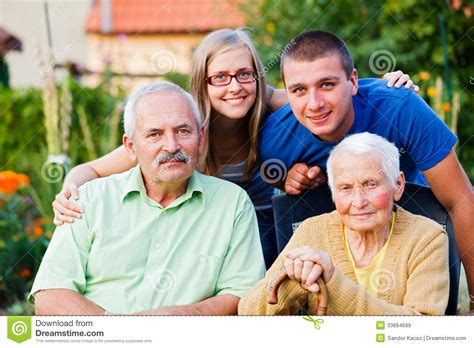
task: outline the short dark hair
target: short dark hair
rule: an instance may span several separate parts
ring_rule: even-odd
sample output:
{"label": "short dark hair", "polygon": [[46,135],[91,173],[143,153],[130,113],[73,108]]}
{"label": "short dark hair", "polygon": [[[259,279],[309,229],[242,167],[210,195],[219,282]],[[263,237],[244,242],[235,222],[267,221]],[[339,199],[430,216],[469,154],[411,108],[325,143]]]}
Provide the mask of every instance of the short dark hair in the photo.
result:
{"label": "short dark hair", "polygon": [[352,57],[344,41],[337,36],[331,33],[319,30],[314,30],[303,33],[292,40],[285,48],[282,55],[280,68],[282,80],[284,81],[283,69],[285,60],[289,58],[299,61],[311,61],[329,56],[329,55],[336,54],[340,57],[342,65],[348,79],[350,78],[354,65]]}

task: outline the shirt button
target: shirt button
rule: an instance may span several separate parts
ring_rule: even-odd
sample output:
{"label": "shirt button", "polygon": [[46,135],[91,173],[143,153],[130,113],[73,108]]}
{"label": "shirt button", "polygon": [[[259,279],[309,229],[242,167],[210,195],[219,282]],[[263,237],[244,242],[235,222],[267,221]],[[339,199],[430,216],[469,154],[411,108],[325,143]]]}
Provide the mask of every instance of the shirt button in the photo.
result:
{"label": "shirt button", "polygon": [[200,263],[205,263],[206,261],[206,257],[204,256],[200,256]]}
{"label": "shirt button", "polygon": [[138,308],[139,311],[143,311],[144,310],[144,306],[143,305],[139,305]]}
{"label": "shirt button", "polygon": [[156,244],[155,242],[155,248],[158,249],[161,247],[161,244],[157,242]]}

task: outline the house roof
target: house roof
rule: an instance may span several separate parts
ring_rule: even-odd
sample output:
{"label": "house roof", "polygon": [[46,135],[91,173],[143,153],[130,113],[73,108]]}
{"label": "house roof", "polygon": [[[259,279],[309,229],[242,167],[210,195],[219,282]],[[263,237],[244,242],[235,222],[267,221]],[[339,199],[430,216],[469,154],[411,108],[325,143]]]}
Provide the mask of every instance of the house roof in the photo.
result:
{"label": "house roof", "polygon": [[[245,25],[245,16],[240,10],[242,0],[121,0],[110,0],[111,29],[108,33],[142,34],[161,33],[198,32],[206,32],[227,27],[233,28]],[[86,31],[90,33],[104,33],[102,22],[102,8],[100,0],[96,0],[86,20]]]}

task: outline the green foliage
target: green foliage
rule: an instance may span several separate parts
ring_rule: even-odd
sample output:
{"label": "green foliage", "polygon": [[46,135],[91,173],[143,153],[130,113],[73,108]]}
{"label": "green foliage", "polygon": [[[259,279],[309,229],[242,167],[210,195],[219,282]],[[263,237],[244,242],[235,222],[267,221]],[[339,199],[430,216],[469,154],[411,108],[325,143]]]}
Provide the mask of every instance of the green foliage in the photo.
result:
{"label": "green foliage", "polygon": [[[22,90],[14,90],[0,89],[0,164],[0,172],[10,170],[27,174],[31,183],[28,187],[9,195],[0,195],[0,309],[9,306],[9,313],[31,313],[31,308],[23,302],[48,244],[54,227],[51,222],[53,214],[51,204],[55,196],[61,190],[62,180],[68,168],[53,166],[47,161],[48,156],[41,93],[38,89],[31,88]],[[68,85],[72,96],[72,112],[68,156],[72,159],[69,167],[91,160],[112,150],[121,144],[122,128],[121,124],[123,93],[119,88],[114,88],[106,81],[94,89],[84,87],[69,79]]]}
{"label": "green foliage", "polygon": [[39,263],[47,247],[51,233],[52,227],[49,219],[39,217],[39,212],[34,208],[34,204],[28,195],[26,189],[20,189],[10,194],[0,193],[0,309],[10,304],[25,300],[32,283],[33,277],[39,267]]}
{"label": "green foliage", "polygon": [[[29,174],[32,182],[30,194],[34,197],[39,211],[43,214],[52,216],[51,202],[59,191],[61,186],[61,180],[45,180],[46,163],[48,155],[47,151],[41,94],[40,90],[31,88],[24,90],[0,90],[0,161],[1,165],[0,171],[8,169]],[[109,152],[120,145],[122,132],[121,121],[121,105],[124,99],[121,91],[117,92],[118,96],[112,96],[110,92],[110,86],[105,83],[94,89],[84,87],[71,80],[69,84],[73,100],[72,121],[68,155],[71,159],[70,167],[90,160]],[[79,115],[82,110],[84,117],[80,123]]]}
{"label": "green foliage", "polygon": [[41,92],[36,89],[18,90],[0,89],[0,161],[1,165],[0,170],[10,169],[23,172],[30,166],[30,160],[26,154],[37,153],[44,142],[45,134],[42,118],[42,109]]}
{"label": "green foliage", "polygon": [[[459,9],[452,9],[450,1],[441,2],[433,0],[428,0],[421,3],[413,0],[367,1],[357,1],[303,0],[288,2],[267,0],[255,1],[247,1],[243,6],[243,10],[248,16],[248,26],[257,48],[262,58],[269,83],[282,87],[279,69],[280,57],[285,46],[291,39],[305,31],[319,29],[333,32],[345,40],[352,54],[360,77],[379,77],[379,72],[371,70],[369,62],[371,55],[380,50],[389,50],[395,58],[392,65],[392,70],[400,69],[412,75],[422,71],[428,71],[434,79],[438,76],[444,77],[444,62],[446,58],[449,63],[453,93],[460,93],[461,104],[458,127],[459,144],[458,153],[464,167],[473,182],[474,178],[474,148],[473,144],[474,124],[473,120],[474,108],[474,57],[472,53],[472,38],[474,34],[472,27],[473,16],[466,15],[463,10],[468,6],[466,1]],[[442,50],[440,18],[444,19],[446,28],[447,54]],[[448,93],[443,93],[444,102],[449,102]]]}
{"label": "green foliage", "polygon": [[188,75],[176,72],[170,72],[162,76],[168,81],[176,84],[185,90],[189,92],[190,90],[189,81],[189,77]]}

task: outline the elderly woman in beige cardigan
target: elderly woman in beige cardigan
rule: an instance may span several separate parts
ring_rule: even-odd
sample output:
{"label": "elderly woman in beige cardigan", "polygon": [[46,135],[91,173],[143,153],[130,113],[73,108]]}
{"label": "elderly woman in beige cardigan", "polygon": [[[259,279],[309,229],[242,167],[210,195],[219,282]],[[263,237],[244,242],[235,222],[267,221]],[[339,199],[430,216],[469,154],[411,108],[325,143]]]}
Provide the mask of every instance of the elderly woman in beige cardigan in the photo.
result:
{"label": "elderly woman in beige cardigan", "polygon": [[[447,305],[449,289],[448,254],[448,238],[441,226],[427,218],[411,214],[395,204],[401,197],[404,189],[404,175],[399,169],[399,154],[396,147],[381,137],[370,133],[363,133],[347,137],[333,149],[327,163],[328,180],[337,211],[307,219],[300,225],[286,247],[261,281],[240,300],[239,315],[271,315],[296,314],[303,305],[308,305],[307,313],[316,314],[319,287],[317,280],[321,277],[326,285],[328,296],[328,315],[443,315]],[[280,279],[283,273],[288,277],[279,287],[277,304],[269,304],[276,279]]]}

